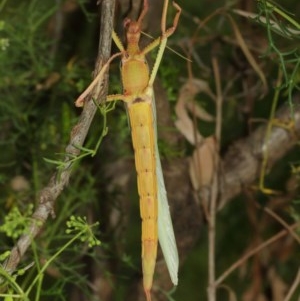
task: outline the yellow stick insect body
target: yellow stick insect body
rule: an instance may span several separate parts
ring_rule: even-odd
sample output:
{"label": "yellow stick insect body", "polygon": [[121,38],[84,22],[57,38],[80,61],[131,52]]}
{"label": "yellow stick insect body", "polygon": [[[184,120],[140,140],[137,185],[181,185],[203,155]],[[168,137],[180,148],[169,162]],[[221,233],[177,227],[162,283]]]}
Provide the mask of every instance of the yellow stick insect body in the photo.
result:
{"label": "yellow stick insect body", "polygon": [[[142,221],[142,254],[143,284],[147,301],[151,301],[151,290],[157,254],[157,245],[158,237],[173,284],[178,285],[178,267],[179,263],[177,250],[162,171],[157,144],[156,116],[153,84],[168,38],[175,31],[182,9],[173,1],[173,5],[177,11],[171,28],[165,29],[168,0],[164,2],[162,21],[162,36],[155,40],[143,49],[139,48],[142,21],[148,9],[148,1],[144,0],[144,7],[137,21],[126,19],[124,25],[126,29],[127,48],[126,50],[114,31],[112,37],[119,50],[122,57],[121,70],[123,89],[123,94],[111,95],[107,96],[107,101],[121,100],[125,102],[130,122],[132,139],[135,156],[135,162],[137,173],[138,191],[140,199],[140,210]],[[146,54],[158,46],[160,47],[150,76],[148,65],[145,58]],[[103,74],[100,74],[78,99],[76,105],[81,106],[84,98]]]}

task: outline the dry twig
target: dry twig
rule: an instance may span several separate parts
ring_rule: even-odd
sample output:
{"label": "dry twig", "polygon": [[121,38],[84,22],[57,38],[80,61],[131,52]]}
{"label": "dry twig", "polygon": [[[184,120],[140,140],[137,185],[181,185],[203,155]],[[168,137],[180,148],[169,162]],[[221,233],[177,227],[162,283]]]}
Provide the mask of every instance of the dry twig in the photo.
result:
{"label": "dry twig", "polygon": [[[38,205],[32,217],[32,222],[27,233],[22,235],[14,246],[8,259],[4,262],[3,267],[7,273],[12,274],[16,269],[22,258],[30,246],[31,242],[41,230],[50,215],[54,216],[54,205],[58,197],[68,183],[73,169],[73,165],[70,161],[74,156],[78,156],[80,152],[79,147],[83,145],[85,139],[92,121],[97,109],[94,103],[91,101],[86,104],[77,124],[71,129],[70,140],[65,150],[64,167],[60,172],[55,172],[52,176],[47,186],[40,192]],[[110,56],[111,42],[111,34],[113,26],[114,6],[114,1],[108,0],[101,1],[101,21],[100,19],[101,32],[99,44],[98,55],[96,63],[95,76],[100,72],[103,66]],[[95,88],[92,96],[99,101],[106,96],[107,84],[102,82]]]}

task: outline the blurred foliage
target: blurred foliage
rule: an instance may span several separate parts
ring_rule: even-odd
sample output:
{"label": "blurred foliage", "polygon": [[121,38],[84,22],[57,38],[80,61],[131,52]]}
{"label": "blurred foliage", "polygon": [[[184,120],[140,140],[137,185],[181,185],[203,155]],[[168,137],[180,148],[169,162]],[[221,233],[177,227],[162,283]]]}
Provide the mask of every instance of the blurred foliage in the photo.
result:
{"label": "blurred foliage", "polygon": [[[74,101],[90,81],[98,45],[98,8],[94,1],[0,0],[0,141],[2,149],[0,160],[0,219],[1,261],[5,258],[18,237],[26,227],[39,192],[48,181],[55,168],[52,163],[60,160],[69,139],[70,131],[81,111],[74,108]],[[133,161],[126,116],[118,103],[114,112],[96,115],[86,143],[89,149],[97,145],[105,116],[109,132],[96,157],[83,159],[76,169],[69,186],[57,201],[55,219],[49,220],[16,272],[9,279],[9,293],[19,294],[25,300],[71,300],[73,293],[79,292],[87,298],[92,297],[92,289],[87,275],[94,274],[93,266],[101,269],[107,282],[115,292],[115,300],[123,300],[131,281],[140,274],[139,214],[136,188],[133,184],[130,192],[137,200],[126,213],[118,201],[124,190],[111,188],[104,175],[107,162]],[[293,97],[299,90],[299,40],[300,6],[297,0],[284,1],[284,8],[267,1],[180,1],[184,11],[176,34],[169,41],[170,46],[184,55],[191,54],[193,76],[205,80],[214,91],[215,85],[211,64],[212,56],[218,57],[224,94],[221,149],[223,153],[235,140],[247,136],[258,124],[252,121],[258,118],[269,119],[273,102],[274,88],[279,68],[283,74],[278,105],[289,101],[292,113]],[[217,215],[217,275],[225,270],[259,240],[267,239],[278,232],[279,225],[265,217],[261,209],[253,208],[249,199],[253,198],[261,204],[272,204],[288,222],[299,220],[299,201],[296,194],[293,203],[287,202],[276,208],[275,200],[262,194],[241,197]],[[227,279],[226,283],[240,300],[254,291],[254,280],[264,275],[255,299],[263,293],[273,301],[273,286],[280,280],[289,288],[300,265],[297,253],[298,247],[286,240],[285,245],[277,244],[261,256],[257,255]],[[204,226],[201,240],[189,256],[180,273],[179,287],[172,297],[176,300],[206,300],[207,274],[207,230]],[[178,93],[183,82],[188,76],[188,62],[167,49],[159,74],[173,107],[176,103]],[[286,180],[292,173],[299,182],[299,150],[298,148],[274,167],[266,179],[266,186],[287,193]],[[265,95],[260,79],[245,57],[226,14],[231,15],[267,79],[269,90]],[[117,62],[111,66],[111,92],[115,93],[121,90]],[[164,157],[171,158],[190,154],[191,145],[179,153],[161,142]],[[210,114],[215,115],[215,104],[201,93],[195,98]],[[199,121],[199,129],[204,136],[214,135],[214,124]],[[238,9],[255,13],[256,17],[244,18],[232,10]],[[130,230],[118,228],[122,220],[130,215]],[[228,290],[220,287],[218,300],[228,300]],[[89,224],[93,224],[98,219],[101,225],[94,228],[96,240]],[[267,273],[276,267],[276,281]],[[102,242],[101,247],[88,248],[88,243],[98,245],[98,238]],[[75,233],[66,233],[67,220]],[[109,225],[109,219],[117,219],[113,230]],[[298,300],[300,288],[290,301]],[[122,172],[118,169],[112,174],[116,177]],[[87,216],[87,219],[76,217],[72,215]],[[202,21],[211,16],[203,26]],[[85,243],[75,240],[80,237]],[[111,264],[118,259],[119,264]]]}

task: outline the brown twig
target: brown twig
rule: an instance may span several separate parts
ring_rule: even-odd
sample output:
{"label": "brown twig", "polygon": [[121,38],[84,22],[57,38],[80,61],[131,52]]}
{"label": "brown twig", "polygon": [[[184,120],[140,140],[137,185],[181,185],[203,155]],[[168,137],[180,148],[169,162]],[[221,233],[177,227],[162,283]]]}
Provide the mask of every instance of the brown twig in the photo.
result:
{"label": "brown twig", "polygon": [[285,301],[289,301],[297,288],[299,286],[300,282],[300,269],[299,269],[295,279],[286,296],[284,300]]}
{"label": "brown twig", "polygon": [[221,140],[221,130],[222,124],[221,120],[222,116],[222,92],[219,68],[217,58],[213,56],[212,61],[214,76],[216,83],[216,109],[217,113],[216,120],[216,135],[217,147],[216,149],[217,151],[214,155],[215,172],[213,177],[211,193],[210,202],[210,209],[208,222],[209,224],[208,241],[209,247],[208,262],[209,266],[208,273],[209,273],[208,298],[209,301],[216,301],[215,268],[215,247],[216,225],[217,202],[218,190],[218,181],[219,159],[218,155],[219,149],[219,143]]}
{"label": "brown twig", "polygon": [[[82,146],[88,132],[91,123],[97,109],[94,103],[91,101],[86,104],[77,124],[71,129],[70,140],[65,150],[64,166],[62,170],[53,174],[47,186],[40,192],[38,205],[32,216],[32,222],[27,233],[21,236],[13,248],[9,257],[3,265],[6,272],[10,274],[14,272],[22,258],[28,249],[32,241],[37,235],[43,227],[49,216],[50,215],[54,216],[54,205],[58,197],[68,183],[73,169],[73,164],[71,160],[74,156],[78,156],[80,152],[78,146]],[[96,60],[95,76],[99,73],[105,63],[110,58],[111,40],[111,34],[113,26],[114,6],[115,1],[107,0],[101,1],[101,19],[100,21],[101,31],[97,61]],[[94,90],[92,97],[99,100],[104,98],[107,90],[107,83],[100,82]]]}
{"label": "brown twig", "polygon": [[[292,237],[300,244],[300,239],[298,234],[290,228],[288,224],[278,215],[272,210],[270,208],[266,207],[262,209],[269,215],[279,222],[283,227],[287,229]],[[257,202],[256,204],[257,206],[261,208],[261,207]]]}
{"label": "brown twig", "polygon": [[[269,245],[273,243],[291,232],[285,229],[284,229],[261,244],[247,253],[243,256],[237,261],[233,264],[216,280],[215,285],[218,286],[237,268],[241,265],[247,260],[254,255]],[[298,222],[291,225],[287,227],[291,230],[295,229],[299,226],[299,222]]]}
{"label": "brown twig", "polygon": [[289,151],[295,146],[298,141],[300,134],[300,96],[295,96],[293,100],[293,108],[294,112],[293,119],[291,117],[291,110],[288,104],[283,105],[276,114],[275,118],[282,124],[293,122],[293,126],[289,128],[285,128],[282,126],[273,126],[271,131],[267,140],[265,140],[265,134],[268,126],[263,125],[256,129],[250,136],[245,139],[241,139],[233,144],[223,158],[223,165],[222,182],[220,187],[221,191],[221,199],[219,205],[219,209],[220,209],[235,196],[242,192],[243,188],[249,186],[256,180],[261,168],[261,160],[265,149],[268,148],[268,164],[267,168],[269,169]]}

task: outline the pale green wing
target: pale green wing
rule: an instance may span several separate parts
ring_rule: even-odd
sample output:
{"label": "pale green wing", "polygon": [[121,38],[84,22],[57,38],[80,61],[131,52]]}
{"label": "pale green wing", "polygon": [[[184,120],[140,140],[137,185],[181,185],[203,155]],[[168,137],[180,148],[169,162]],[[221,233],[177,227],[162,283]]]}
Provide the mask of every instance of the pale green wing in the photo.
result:
{"label": "pale green wing", "polygon": [[169,272],[172,281],[174,285],[178,285],[178,271],[179,261],[177,248],[174,233],[170,212],[167,197],[163,176],[162,171],[158,148],[156,142],[156,170],[158,182],[158,236],[160,245],[163,252],[164,256]]}
{"label": "pale green wing", "polygon": [[155,127],[155,140],[156,162],[156,168],[158,192],[158,236],[160,245],[165,259],[172,282],[176,286],[178,283],[178,271],[179,261],[178,254],[174,232],[170,213],[164,181],[158,148],[157,141],[156,113],[155,105],[155,101],[153,98],[154,129]]}

